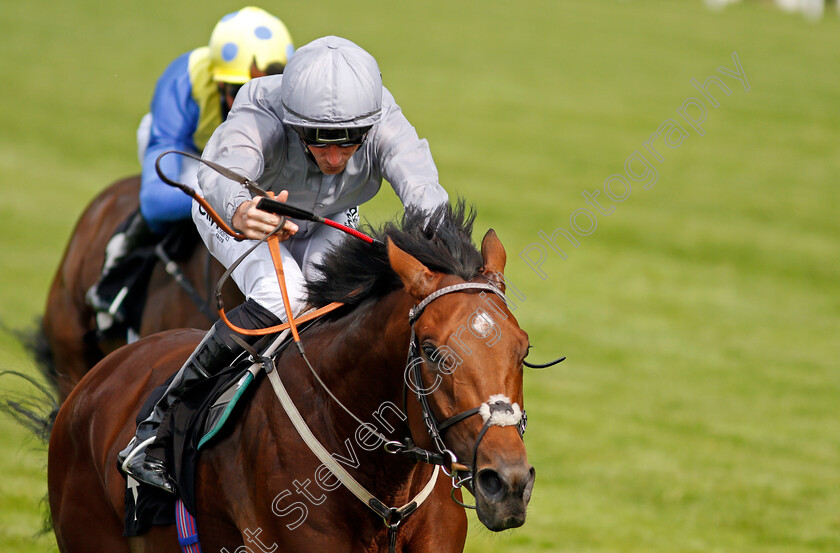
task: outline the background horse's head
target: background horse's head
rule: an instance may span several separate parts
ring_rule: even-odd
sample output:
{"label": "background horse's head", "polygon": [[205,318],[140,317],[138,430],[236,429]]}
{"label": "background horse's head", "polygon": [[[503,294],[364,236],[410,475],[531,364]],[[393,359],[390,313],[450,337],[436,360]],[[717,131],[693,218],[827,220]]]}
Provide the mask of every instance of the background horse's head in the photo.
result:
{"label": "background horse's head", "polygon": [[[412,317],[416,355],[406,373],[407,384],[427,406],[440,426],[444,445],[472,470],[472,482],[467,482],[475,497],[479,520],[490,529],[496,531],[521,526],[524,522],[535,478],[534,468],[528,463],[525,446],[520,434],[524,427],[521,410],[523,403],[523,362],[529,347],[528,336],[518,325],[503,299],[505,250],[492,229],[482,239],[481,264],[469,280],[457,275],[434,271],[389,240],[388,251],[391,266],[417,305]],[[459,286],[467,282],[484,285],[472,288]]]}

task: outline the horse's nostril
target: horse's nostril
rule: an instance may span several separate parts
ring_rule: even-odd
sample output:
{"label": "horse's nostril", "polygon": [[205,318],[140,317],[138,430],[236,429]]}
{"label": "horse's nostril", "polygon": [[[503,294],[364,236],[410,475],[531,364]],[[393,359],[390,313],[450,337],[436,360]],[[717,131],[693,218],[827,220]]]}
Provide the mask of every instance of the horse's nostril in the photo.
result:
{"label": "horse's nostril", "polygon": [[535,470],[532,466],[529,471],[529,479],[525,486],[523,493],[523,499],[526,504],[530,501],[533,487],[535,479]]}
{"label": "horse's nostril", "polygon": [[492,470],[484,470],[479,473],[478,478],[478,483],[484,493],[489,496],[494,496],[500,493],[503,488],[503,484],[500,478],[496,472]]}

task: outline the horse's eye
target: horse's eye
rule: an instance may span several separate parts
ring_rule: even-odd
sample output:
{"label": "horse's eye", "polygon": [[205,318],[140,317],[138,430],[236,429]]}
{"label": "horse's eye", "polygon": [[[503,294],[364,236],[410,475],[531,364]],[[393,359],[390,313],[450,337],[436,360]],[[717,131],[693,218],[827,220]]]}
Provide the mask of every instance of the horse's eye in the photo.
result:
{"label": "horse's eye", "polygon": [[432,359],[432,358],[435,353],[437,349],[434,345],[430,344],[424,344],[421,346],[423,351],[427,358]]}

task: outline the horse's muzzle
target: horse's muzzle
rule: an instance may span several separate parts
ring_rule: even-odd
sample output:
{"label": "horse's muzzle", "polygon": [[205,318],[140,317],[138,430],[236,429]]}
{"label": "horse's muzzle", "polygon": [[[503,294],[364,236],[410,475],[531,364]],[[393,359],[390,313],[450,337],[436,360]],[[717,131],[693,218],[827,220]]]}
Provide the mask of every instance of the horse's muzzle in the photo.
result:
{"label": "horse's muzzle", "polygon": [[526,463],[518,463],[513,465],[504,464],[494,468],[483,468],[477,472],[474,488],[478,518],[487,528],[493,531],[499,531],[522,526],[525,522],[527,506],[530,500],[535,478],[535,469]]}

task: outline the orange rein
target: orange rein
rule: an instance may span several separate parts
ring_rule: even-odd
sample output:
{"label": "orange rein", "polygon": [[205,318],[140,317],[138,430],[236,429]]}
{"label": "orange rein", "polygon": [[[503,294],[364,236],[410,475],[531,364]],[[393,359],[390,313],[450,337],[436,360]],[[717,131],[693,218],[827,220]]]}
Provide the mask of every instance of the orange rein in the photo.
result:
{"label": "orange rein", "polygon": [[[280,332],[290,328],[296,343],[301,341],[297,330],[297,324],[306,322],[334,310],[344,304],[339,302],[334,302],[302,316],[297,320],[293,319],[287,292],[279,247],[279,238],[275,233],[265,239],[268,243],[281,291],[285,311],[289,322],[263,329],[244,329],[233,324],[227,317],[220,302],[218,311],[221,318],[229,328],[243,335],[256,336]],[[167,177],[160,168],[161,159],[167,154],[174,153],[196,160],[207,165],[226,177],[251,189],[255,189],[263,193],[256,185],[247,179],[226,168],[187,152],[172,150],[161,153],[156,160],[155,165],[156,171],[163,182],[179,189],[188,195],[200,205],[217,225],[228,234],[239,241],[246,239],[244,235],[231,228],[218,214],[203,197],[190,187],[176,182]],[[360,233],[346,228],[331,221],[323,219],[319,222],[335,226],[367,241],[372,241]],[[265,191],[265,197],[274,198],[274,193]]]}
{"label": "orange rein", "polygon": [[200,206],[204,208],[213,221],[223,230],[238,241],[244,240],[247,238],[243,234],[236,231],[227,224],[215,211],[205,199],[197,193],[193,192],[192,194],[189,194]]}
{"label": "orange rein", "polygon": [[[289,322],[262,329],[247,329],[239,327],[232,323],[227,317],[222,307],[219,311],[220,316],[227,326],[236,332],[244,335],[257,336],[281,332],[289,328],[294,328],[293,332],[296,336],[296,326],[319,317],[336,309],[344,305],[342,302],[333,302],[314,311],[305,314],[293,320],[294,327]],[[299,337],[295,341],[299,341]]]}
{"label": "orange rein", "polygon": [[[279,243],[279,237],[273,233],[267,240],[281,292],[284,307],[288,322],[262,329],[247,329],[239,327],[231,322],[227,317],[223,307],[219,307],[219,315],[228,327],[240,334],[251,336],[260,336],[284,331],[289,328],[296,343],[301,342],[297,329],[297,325],[304,323],[330,312],[345,304],[338,302],[334,302],[294,319],[288,296]],[[207,211],[213,219],[220,223],[220,227],[226,232],[239,239],[245,239],[244,235],[236,232],[225,224],[204,199],[197,195],[193,196]],[[274,194],[270,191],[267,196],[273,198]]]}

